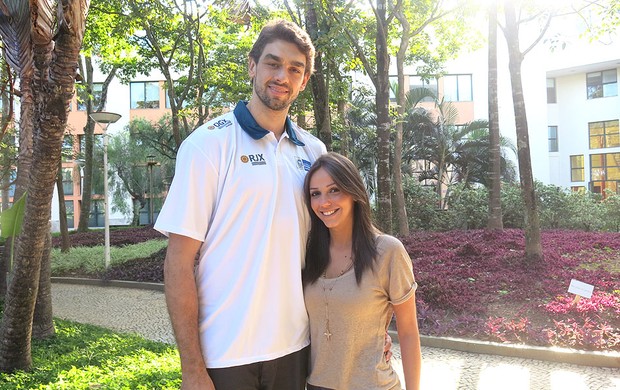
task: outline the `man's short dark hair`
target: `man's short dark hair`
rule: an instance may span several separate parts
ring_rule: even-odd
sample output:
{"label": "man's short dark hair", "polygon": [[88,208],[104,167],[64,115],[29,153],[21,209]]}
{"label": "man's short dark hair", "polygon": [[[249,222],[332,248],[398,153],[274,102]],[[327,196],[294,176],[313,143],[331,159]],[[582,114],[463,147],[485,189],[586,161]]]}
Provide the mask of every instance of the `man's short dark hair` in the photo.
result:
{"label": "man's short dark hair", "polygon": [[262,54],[265,46],[277,40],[282,40],[296,45],[301,52],[306,56],[306,63],[305,74],[312,74],[314,70],[314,66],[315,48],[308,34],[295,23],[281,19],[276,19],[271,21],[263,27],[248,56],[257,64]]}

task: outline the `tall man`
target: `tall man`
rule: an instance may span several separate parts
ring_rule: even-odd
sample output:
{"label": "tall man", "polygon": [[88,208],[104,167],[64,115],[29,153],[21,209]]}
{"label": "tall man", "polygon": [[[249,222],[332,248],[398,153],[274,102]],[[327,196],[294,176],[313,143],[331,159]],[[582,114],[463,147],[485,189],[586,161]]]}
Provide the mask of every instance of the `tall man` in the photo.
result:
{"label": "tall man", "polygon": [[[308,35],[293,23],[278,19],[264,27],[249,54],[249,72],[254,92],[248,102],[239,102],[234,111],[212,120],[194,131],[182,144],[177,157],[175,177],[155,228],[170,237],[165,263],[165,295],[181,359],[183,389],[246,389],[303,390],[307,373],[308,319],[304,304],[301,277],[309,219],[303,200],[302,191],[304,177],[312,162],[326,150],[324,144],[291,121],[288,115],[290,105],[305,88],[313,69],[315,50]],[[195,268],[196,253],[200,261]]]}

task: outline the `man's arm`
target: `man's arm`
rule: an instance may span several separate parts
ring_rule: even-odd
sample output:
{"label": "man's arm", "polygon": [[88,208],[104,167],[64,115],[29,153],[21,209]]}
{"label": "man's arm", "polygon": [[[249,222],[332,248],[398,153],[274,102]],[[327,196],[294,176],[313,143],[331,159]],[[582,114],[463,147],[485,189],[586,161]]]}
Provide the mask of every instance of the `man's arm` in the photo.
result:
{"label": "man's arm", "polygon": [[164,275],[165,297],[181,361],[182,379],[182,390],[199,389],[215,389],[206,369],[206,365],[202,354],[198,324],[198,297],[194,274],[195,257],[201,245],[200,241],[182,235],[170,234],[166,257],[164,264]]}

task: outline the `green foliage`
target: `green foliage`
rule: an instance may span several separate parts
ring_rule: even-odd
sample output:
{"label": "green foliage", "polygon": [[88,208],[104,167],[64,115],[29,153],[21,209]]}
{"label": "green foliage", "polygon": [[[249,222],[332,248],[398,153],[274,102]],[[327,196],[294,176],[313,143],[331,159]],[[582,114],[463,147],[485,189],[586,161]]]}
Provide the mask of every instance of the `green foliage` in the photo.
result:
{"label": "green foliage", "polygon": [[469,188],[462,184],[451,186],[451,191],[449,196],[447,212],[452,222],[452,229],[480,229],[486,226],[488,218],[488,190],[484,187],[479,187]]}
{"label": "green foliage", "polygon": [[[105,269],[104,260],[104,246],[96,246],[92,247],[74,247],[69,253],[61,253],[60,249],[56,248],[52,249],[51,258],[52,275],[74,271],[83,271],[91,273],[102,271]],[[167,240],[150,240],[142,243],[124,246],[111,248],[110,255],[110,259],[111,265],[121,264],[133,259],[147,257],[167,246]]]}
{"label": "green foliage", "polygon": [[450,229],[450,221],[447,213],[443,210],[439,209],[439,198],[434,188],[422,186],[418,181],[410,176],[405,176],[403,182],[403,188],[407,210],[407,215],[410,228],[414,230],[437,230],[441,231]]}
{"label": "green foliage", "polygon": [[0,237],[5,238],[18,235],[20,233],[24,216],[27,193],[24,193],[10,208],[0,213]]}
{"label": "green foliage", "polygon": [[505,228],[523,228],[524,224],[524,209],[520,186],[516,183],[502,183],[501,192],[501,203],[503,224]]}
{"label": "green foliage", "polygon": [[[430,230],[477,229],[486,227],[488,214],[488,190],[483,187],[469,188],[461,184],[453,185],[448,196],[448,208],[442,211],[438,206],[438,196],[432,188],[423,187],[412,178],[406,177],[404,185],[409,223],[412,229]],[[590,231],[620,231],[620,195],[607,192],[605,200],[600,195],[587,192],[574,192],[552,185],[544,185],[538,181],[536,188],[541,224],[542,229],[560,229]],[[519,184],[503,183],[501,192],[503,223],[505,228],[524,228],[524,209]]]}
{"label": "green foliage", "polygon": [[179,389],[181,381],[180,364],[176,349],[171,345],[146,340],[138,336],[112,332],[99,327],[60,320],[55,320],[56,335],[52,339],[42,340],[33,340],[32,347],[33,364],[37,369],[30,372],[19,371],[11,374],[0,375],[0,389],[92,389],[96,388],[109,389]]}
{"label": "green foliage", "polygon": [[[158,194],[162,194],[170,183],[174,171],[175,145],[170,124],[170,116],[164,116],[156,124],[144,119],[135,119],[130,122],[129,128],[116,133],[111,139],[108,149],[111,168],[115,171],[116,175],[111,175],[112,183],[111,189],[114,208],[129,216],[137,223],[139,210],[145,206],[149,199],[146,194],[150,194],[150,169],[152,169],[152,181],[154,200],[159,204],[161,200]],[[149,155],[155,156],[156,165],[149,168],[146,160]],[[127,193],[132,200],[132,204],[127,204]]]}
{"label": "green foliage", "polygon": [[541,226],[552,228],[560,228],[563,222],[568,204],[568,193],[560,187],[553,185],[544,185],[539,182],[535,182],[539,205]]}
{"label": "green foliage", "polygon": [[602,210],[605,217],[604,222],[603,220],[604,225],[603,229],[607,231],[611,231],[620,232],[620,195],[608,191],[605,198],[602,203]]}

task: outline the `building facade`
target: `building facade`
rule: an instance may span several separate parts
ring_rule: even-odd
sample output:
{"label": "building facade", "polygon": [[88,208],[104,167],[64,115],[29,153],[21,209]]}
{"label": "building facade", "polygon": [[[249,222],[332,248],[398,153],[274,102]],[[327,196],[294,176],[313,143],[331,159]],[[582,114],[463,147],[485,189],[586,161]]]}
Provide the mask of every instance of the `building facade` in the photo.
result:
{"label": "building facade", "polygon": [[554,70],[547,72],[547,107],[549,170],[551,183],[578,191],[587,190],[605,196],[606,191],[620,193],[620,135],[619,131],[620,109],[620,98],[618,94],[618,80],[620,68],[620,57],[613,60]]}

